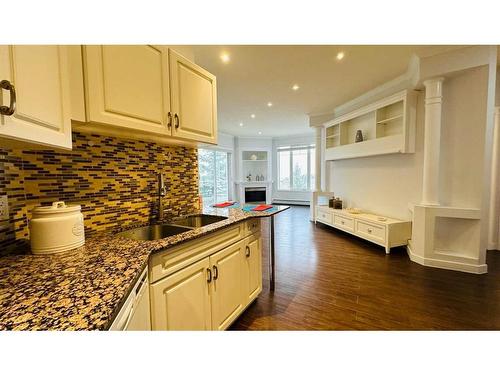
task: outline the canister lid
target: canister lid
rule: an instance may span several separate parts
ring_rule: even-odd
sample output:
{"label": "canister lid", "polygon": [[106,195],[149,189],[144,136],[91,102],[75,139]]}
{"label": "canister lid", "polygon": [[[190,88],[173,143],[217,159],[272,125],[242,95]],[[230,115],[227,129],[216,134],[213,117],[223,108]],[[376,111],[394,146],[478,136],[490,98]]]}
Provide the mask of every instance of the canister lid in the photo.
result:
{"label": "canister lid", "polygon": [[33,215],[47,215],[54,214],[67,213],[81,211],[81,205],[67,205],[62,201],[52,202],[52,205],[48,206],[40,206],[33,209]]}

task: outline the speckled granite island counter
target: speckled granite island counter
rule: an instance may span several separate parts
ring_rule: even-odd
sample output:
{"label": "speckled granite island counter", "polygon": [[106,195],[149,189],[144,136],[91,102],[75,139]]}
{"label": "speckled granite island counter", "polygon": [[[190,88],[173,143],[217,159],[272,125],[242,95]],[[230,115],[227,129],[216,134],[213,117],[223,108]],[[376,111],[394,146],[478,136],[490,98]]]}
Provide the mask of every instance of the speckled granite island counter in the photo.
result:
{"label": "speckled granite island counter", "polygon": [[222,221],[156,241],[139,241],[123,238],[114,233],[102,234],[88,239],[84,246],[62,254],[40,256],[30,255],[17,255],[0,258],[0,330],[104,330],[108,329],[134,284],[147,264],[151,254],[199,237],[248,219],[258,217],[269,217],[287,209],[287,206],[276,206],[271,212],[248,212],[235,208],[214,208],[206,210],[202,213],[228,217]]}

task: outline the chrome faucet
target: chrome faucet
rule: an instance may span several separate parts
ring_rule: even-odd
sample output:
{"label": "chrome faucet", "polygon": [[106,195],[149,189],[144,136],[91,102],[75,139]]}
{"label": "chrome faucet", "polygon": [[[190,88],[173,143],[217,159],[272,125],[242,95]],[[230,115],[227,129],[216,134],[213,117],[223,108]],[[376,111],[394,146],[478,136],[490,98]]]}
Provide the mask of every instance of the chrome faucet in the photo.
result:
{"label": "chrome faucet", "polygon": [[166,196],[167,192],[166,186],[165,185],[164,176],[161,172],[158,175],[158,220],[161,221],[164,219],[164,205],[163,200],[162,198]]}

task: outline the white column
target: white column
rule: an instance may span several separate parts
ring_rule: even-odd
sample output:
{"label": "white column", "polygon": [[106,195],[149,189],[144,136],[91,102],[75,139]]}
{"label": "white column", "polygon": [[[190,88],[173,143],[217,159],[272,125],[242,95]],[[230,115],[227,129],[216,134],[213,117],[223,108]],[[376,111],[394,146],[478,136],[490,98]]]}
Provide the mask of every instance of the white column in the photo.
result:
{"label": "white column", "polygon": [[315,126],[315,168],[314,172],[315,174],[315,183],[310,196],[310,220],[315,222],[316,207],[319,194],[321,192],[322,174],[322,151],[323,147],[322,142],[322,126]]}
{"label": "white column", "polygon": [[322,159],[321,155],[322,151],[322,128],[323,127],[319,126],[315,128],[315,182],[314,191],[319,192],[321,191],[321,186],[322,176],[321,172],[322,166]]}
{"label": "white column", "polygon": [[489,224],[488,249],[498,249],[500,236],[499,229],[499,211],[500,171],[499,172],[500,164],[500,107],[496,107],[495,112],[493,138],[492,160],[491,167],[491,183],[489,219]]}
{"label": "white column", "polygon": [[425,125],[424,148],[423,171],[423,178],[422,205],[439,205],[439,175],[440,153],[441,120],[442,104],[442,84],[445,78],[437,78],[424,81],[426,91],[425,94]]}

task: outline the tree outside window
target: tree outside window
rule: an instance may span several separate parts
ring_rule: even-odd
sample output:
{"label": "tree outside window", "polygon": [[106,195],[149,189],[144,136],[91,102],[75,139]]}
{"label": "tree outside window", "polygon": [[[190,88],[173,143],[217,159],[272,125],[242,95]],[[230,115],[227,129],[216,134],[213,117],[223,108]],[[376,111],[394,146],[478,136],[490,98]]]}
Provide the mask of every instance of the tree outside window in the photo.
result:
{"label": "tree outside window", "polygon": [[315,145],[304,145],[302,146],[296,146],[282,147],[278,148],[278,190],[299,191],[310,191],[314,186],[314,175],[315,165],[314,163]]}

